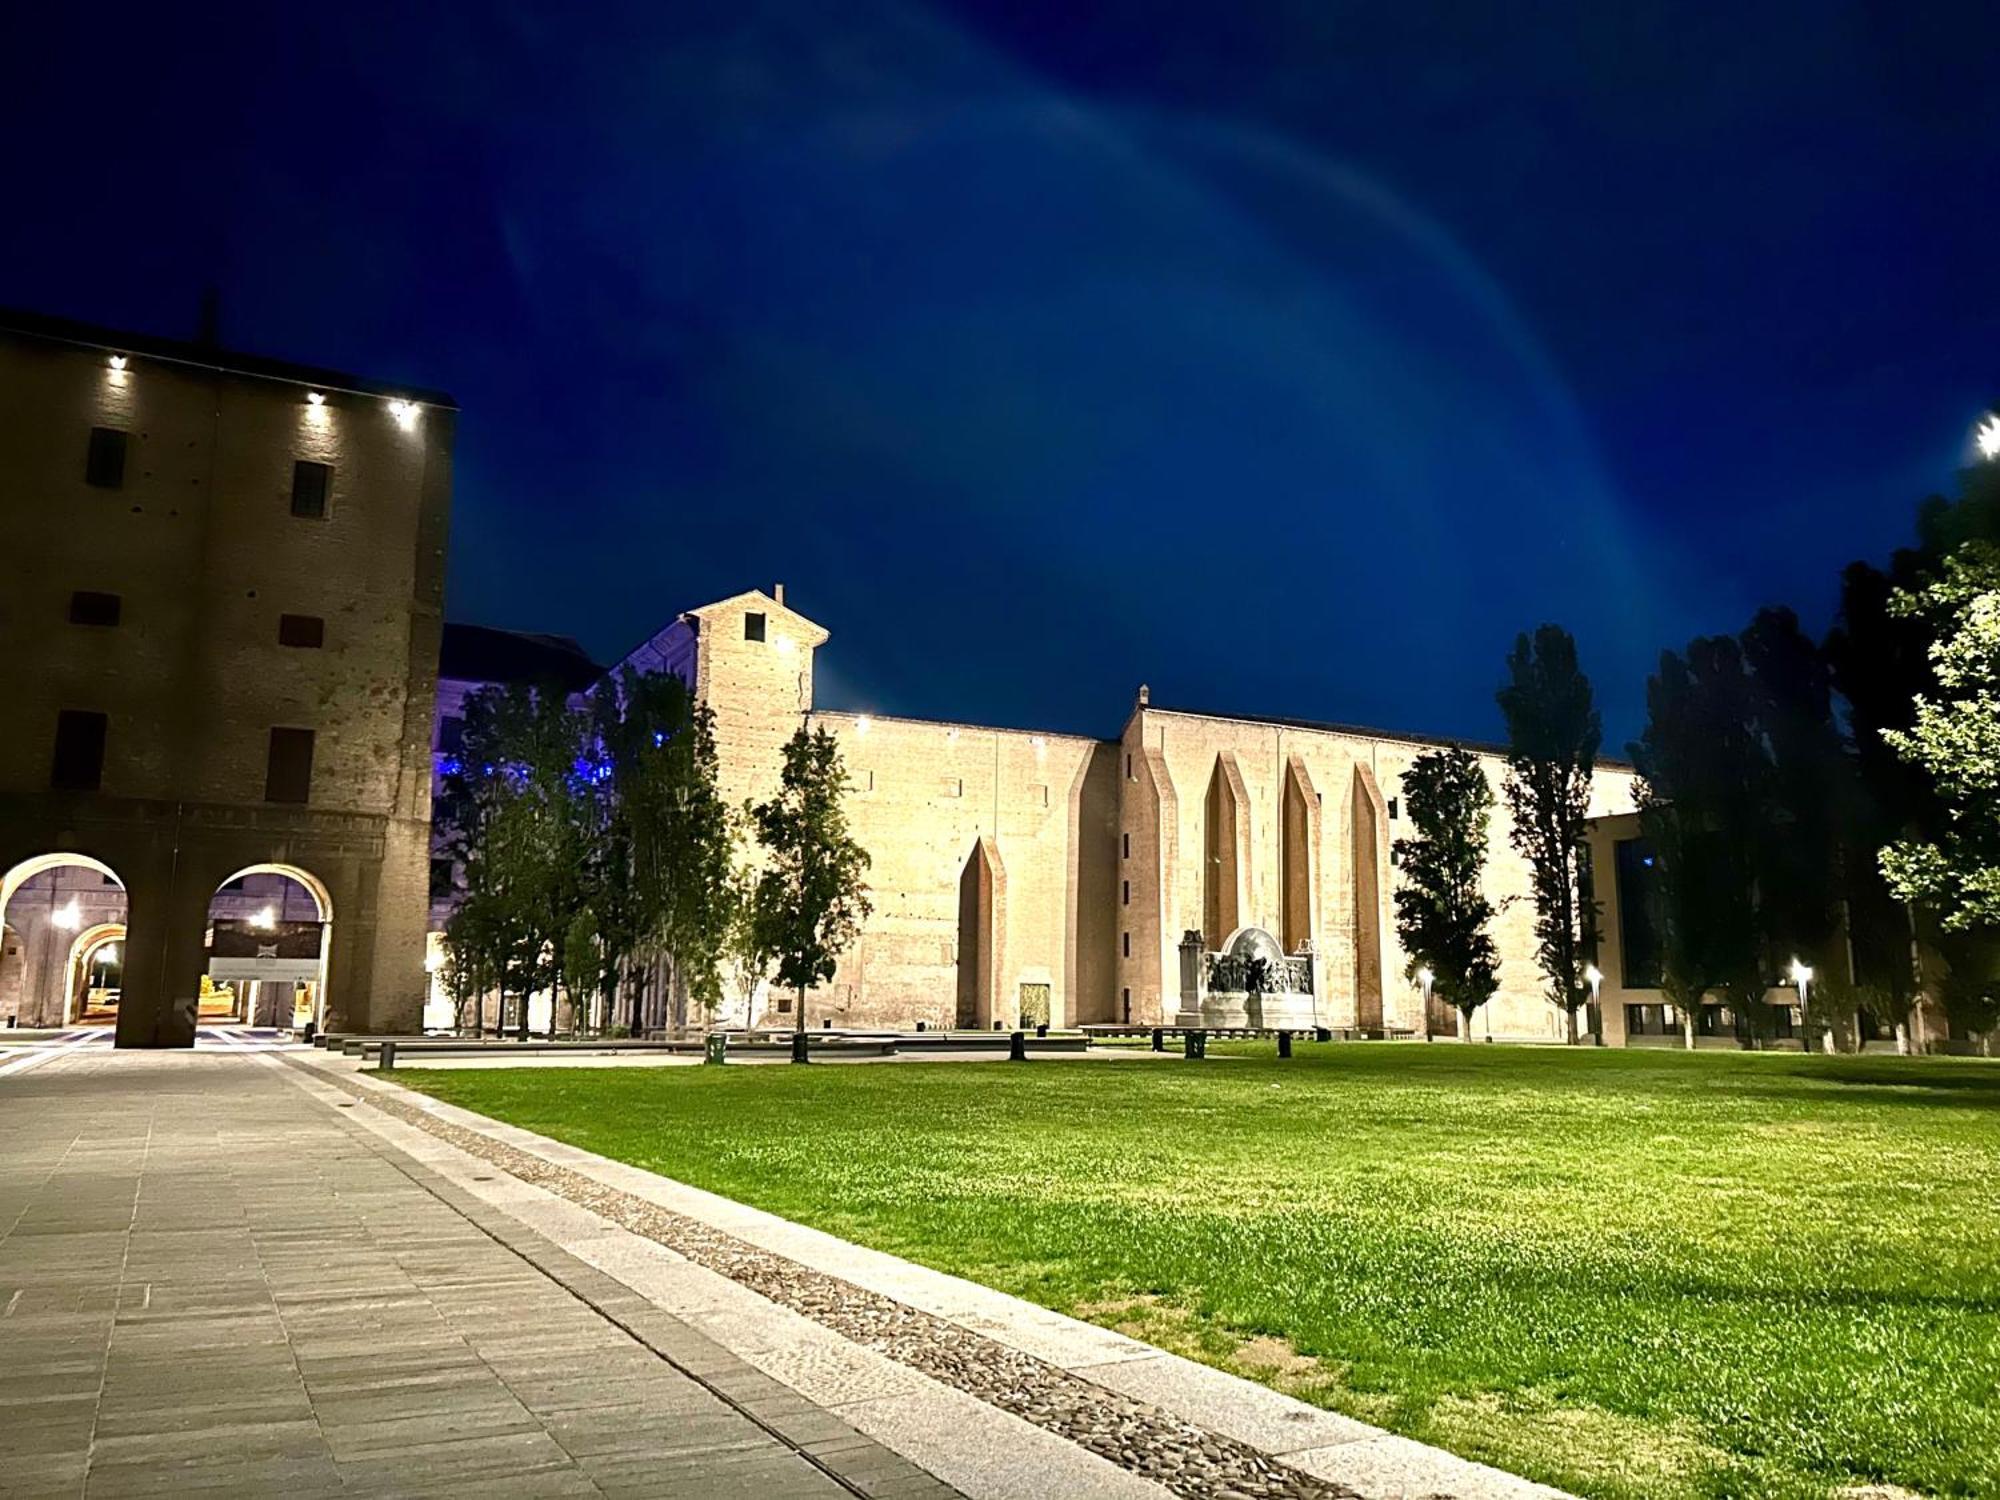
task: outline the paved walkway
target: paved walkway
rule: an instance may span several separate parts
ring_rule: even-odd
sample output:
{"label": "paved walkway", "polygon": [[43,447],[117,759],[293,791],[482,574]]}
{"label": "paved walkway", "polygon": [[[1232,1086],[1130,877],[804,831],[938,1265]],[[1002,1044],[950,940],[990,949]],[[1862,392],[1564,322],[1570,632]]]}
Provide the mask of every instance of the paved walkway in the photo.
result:
{"label": "paved walkway", "polygon": [[568,1495],[949,1497],[956,1492],[656,1306],[430,1170],[296,1084],[281,1064],[231,1043],[192,1053],[137,1053],[84,1044],[0,1078],[0,1494],[12,1496],[137,1494]]}

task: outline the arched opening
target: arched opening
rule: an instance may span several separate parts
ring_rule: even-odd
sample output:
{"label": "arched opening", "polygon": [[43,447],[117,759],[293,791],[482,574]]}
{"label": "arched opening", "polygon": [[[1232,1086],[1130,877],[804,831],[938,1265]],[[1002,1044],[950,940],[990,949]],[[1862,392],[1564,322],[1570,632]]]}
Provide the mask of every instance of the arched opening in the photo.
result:
{"label": "arched opening", "polygon": [[22,861],[0,877],[0,997],[0,1025],[28,1028],[58,1028],[74,1024],[103,1025],[115,1023],[122,990],[123,942],[129,904],[124,883],[111,867],[88,855],[60,851]]}
{"label": "arched opening", "polygon": [[66,971],[66,1016],[71,1023],[85,1025],[115,1025],[122,988],[126,928],[123,922],[106,922],[79,932],[70,950]]}
{"label": "arched opening", "polygon": [[210,900],[205,937],[206,967],[202,978],[197,1018],[201,1025],[241,1025],[286,1030],[324,1024],[327,969],[333,915],[331,899],[323,881],[291,864],[261,864],[245,867],[223,880]]}
{"label": "arched opening", "polygon": [[993,1023],[1000,970],[998,935],[1003,929],[1004,880],[997,849],[989,837],[979,837],[962,868],[959,893],[955,1024],[962,1029],[985,1029]]}
{"label": "arched opening", "polygon": [[1290,755],[1285,772],[1282,805],[1280,874],[1282,943],[1285,953],[1298,954],[1317,939],[1317,881],[1321,820],[1319,796],[1301,756]]}
{"label": "arched opening", "polygon": [[1252,905],[1250,886],[1250,824],[1248,791],[1234,755],[1226,750],[1218,756],[1205,801],[1204,937],[1213,945],[1243,924]]}

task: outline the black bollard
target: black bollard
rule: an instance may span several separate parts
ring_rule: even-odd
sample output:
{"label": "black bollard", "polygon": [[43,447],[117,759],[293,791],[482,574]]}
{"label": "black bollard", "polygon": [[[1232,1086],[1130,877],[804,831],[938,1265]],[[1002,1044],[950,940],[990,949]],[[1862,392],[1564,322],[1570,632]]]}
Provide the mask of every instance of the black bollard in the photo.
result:
{"label": "black bollard", "polygon": [[801,1030],[795,1030],[792,1035],[791,1058],[792,1063],[809,1063],[809,1035]]}
{"label": "black bollard", "polygon": [[1164,1029],[1156,1027],[1151,1032],[1151,1051],[1156,1052],[1165,1052]]}
{"label": "black bollard", "polygon": [[1025,1034],[1021,1031],[1017,1030],[1011,1033],[1010,1040],[1009,1060],[1025,1062],[1027,1058],[1025,1043]]}
{"label": "black bollard", "polygon": [[1322,1043],[1332,1041],[1332,1036],[1330,1029],[1322,1027],[1315,1029],[1315,1040]]}
{"label": "black bollard", "polygon": [[394,1070],[396,1057],[396,1043],[392,1041],[386,1041],[381,1044],[378,1060],[378,1071],[387,1071]]}
{"label": "black bollard", "polygon": [[1278,1049],[1277,1054],[1280,1059],[1288,1059],[1292,1057],[1292,1033],[1287,1030],[1280,1030],[1277,1035]]}
{"label": "black bollard", "polygon": [[1041,1038],[1047,1038],[1049,1027],[1047,1023],[1037,1024],[1036,1035]]}
{"label": "black bollard", "polygon": [[1184,1032],[1184,1056],[1188,1059],[1205,1059],[1205,1053],[1207,1034],[1205,1030],[1192,1029]]}

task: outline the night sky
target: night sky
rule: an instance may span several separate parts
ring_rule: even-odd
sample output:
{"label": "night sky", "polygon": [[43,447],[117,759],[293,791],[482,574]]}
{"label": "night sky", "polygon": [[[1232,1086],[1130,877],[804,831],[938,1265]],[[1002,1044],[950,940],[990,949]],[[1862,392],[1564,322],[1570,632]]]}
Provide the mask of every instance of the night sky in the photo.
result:
{"label": "night sky", "polygon": [[1576,631],[1617,749],[1636,729],[1656,652],[1782,599],[1822,627],[1844,562],[1903,542],[1919,497],[1951,486],[1975,415],[2000,392],[2000,118],[1991,5],[1580,5],[1569,7],[1217,2],[728,5],[167,7],[15,7],[0,28],[6,213],[0,213],[0,303],[187,337],[205,284],[217,285],[230,346],[453,391],[461,403],[449,608],[455,619],[571,634],[612,660],[683,608],[775,581],[834,637],[819,659],[822,704],[1115,735],[1141,680],[1157,702],[1485,736],[1498,731],[1492,693],[1514,632],[1552,618]]}

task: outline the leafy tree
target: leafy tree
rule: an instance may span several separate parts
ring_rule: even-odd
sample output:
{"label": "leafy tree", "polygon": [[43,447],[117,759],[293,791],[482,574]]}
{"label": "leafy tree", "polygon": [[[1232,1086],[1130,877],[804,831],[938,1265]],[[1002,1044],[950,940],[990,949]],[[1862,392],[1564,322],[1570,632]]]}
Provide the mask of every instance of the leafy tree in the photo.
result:
{"label": "leafy tree", "polygon": [[1933,832],[1901,840],[1882,851],[1882,869],[1892,891],[1904,900],[1923,903],[1935,913],[1949,969],[1941,995],[1955,1020],[1977,1032],[1993,1025],[1996,983],[1989,955],[2000,926],[2000,545],[1975,538],[1944,559],[1941,574],[1919,590],[1900,592],[1893,606],[1901,613],[1926,620],[1933,632],[1929,656],[1936,689],[1915,699],[1910,728],[1884,731],[1886,743],[1927,778],[1943,809],[1942,825]]}
{"label": "leafy tree", "polygon": [[503,1014],[508,993],[516,995],[516,1035],[526,1040],[530,995],[545,990],[553,997],[564,987],[569,933],[606,876],[602,866],[609,772],[598,753],[587,715],[572,707],[558,688],[515,685],[476,692],[467,700],[465,729],[458,763],[446,773],[443,803],[449,843],[465,870],[464,894],[447,927],[447,939],[470,969],[491,973],[499,984]]}
{"label": "leafy tree", "polygon": [[1767,983],[1756,900],[1757,852],[1768,767],[1753,730],[1753,689],[1733,637],[1697,638],[1684,657],[1667,651],[1648,685],[1648,720],[1641,738],[1629,747],[1639,773],[1640,826],[1654,853],[1661,905],[1662,990],[1682,1015],[1686,1046],[1694,1046],[1695,1018],[1706,994],[1720,992],[1748,1024],[1760,1022]]}
{"label": "leafy tree", "polygon": [[872,908],[863,881],[870,857],[849,834],[844,804],[846,775],[835,738],[824,729],[809,731],[803,724],[785,746],[779,795],[750,809],[750,815],[768,862],[754,882],[750,950],[774,958],[778,983],[796,992],[798,1031],[806,1031],[805,991],[832,978],[840,954],[851,945]]}
{"label": "leafy tree", "polygon": [[621,850],[619,957],[665,955],[689,998],[711,1014],[722,997],[723,972],[742,891],[734,875],[735,820],[720,790],[713,710],[695,700],[679,677],[668,674],[645,674],[627,670],[596,701],[598,735],[608,751],[615,797],[613,829]]}
{"label": "leafy tree", "polygon": [[1498,960],[1489,927],[1494,910],[1482,887],[1493,793],[1475,755],[1459,747],[1449,747],[1420,754],[1402,777],[1402,795],[1415,836],[1396,840],[1394,850],[1402,876],[1394,898],[1399,937],[1409,958],[1406,974],[1413,978],[1425,967],[1432,972],[1434,989],[1459,1011],[1461,1039],[1469,1040],[1472,1016],[1498,989]]}
{"label": "leafy tree", "polygon": [[1567,1042],[1577,1041],[1576,1012],[1591,1000],[1586,974],[1597,946],[1597,906],[1588,896],[1584,867],[1593,772],[1601,739],[1601,724],[1588,679],[1578,665],[1574,639],[1558,625],[1544,624],[1531,636],[1521,633],[1508,660],[1509,679],[1496,695],[1508,730],[1508,770],[1502,789],[1512,817],[1510,842],[1529,864],[1539,965],[1547,982],[1547,997],[1564,1013]]}

